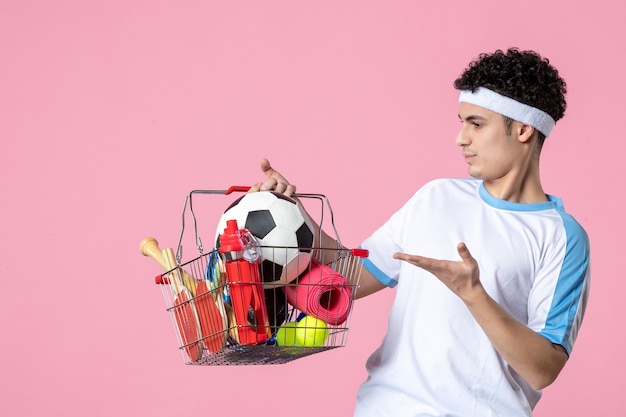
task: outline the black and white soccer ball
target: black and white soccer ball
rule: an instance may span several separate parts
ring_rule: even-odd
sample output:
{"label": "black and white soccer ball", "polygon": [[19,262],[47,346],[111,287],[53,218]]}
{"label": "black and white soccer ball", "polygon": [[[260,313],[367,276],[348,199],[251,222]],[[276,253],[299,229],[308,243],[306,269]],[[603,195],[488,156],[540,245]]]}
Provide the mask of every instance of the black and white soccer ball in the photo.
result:
{"label": "black and white soccer ball", "polygon": [[262,252],[261,261],[261,273],[265,289],[284,285],[294,280],[308,268],[313,255],[312,250],[316,235],[316,230],[300,204],[291,198],[279,193],[271,191],[261,191],[244,195],[231,204],[222,215],[217,226],[216,237],[216,249],[220,246],[219,237],[226,227],[226,222],[233,219],[237,221],[238,227],[247,229],[256,237],[260,244]]}

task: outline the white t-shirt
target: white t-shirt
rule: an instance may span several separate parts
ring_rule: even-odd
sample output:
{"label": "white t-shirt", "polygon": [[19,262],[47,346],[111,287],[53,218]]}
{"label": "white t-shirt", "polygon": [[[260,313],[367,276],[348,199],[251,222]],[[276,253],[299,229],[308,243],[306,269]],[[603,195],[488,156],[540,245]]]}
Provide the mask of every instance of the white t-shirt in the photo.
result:
{"label": "white t-shirt", "polygon": [[530,416],[542,393],[530,387],[498,354],[463,302],[433,275],[413,265],[391,258],[396,251],[440,259],[460,260],[456,247],[459,242],[464,242],[479,265],[481,282],[490,296],[517,319],[552,342],[563,346],[570,353],[581,323],[588,295],[590,262],[588,237],[582,227],[564,210],[560,199],[550,196],[548,202],[533,204],[513,203],[495,198],[488,193],[482,181],[473,179],[442,179],[428,183],[382,226],[363,242],[362,247],[369,250],[369,257],[363,261],[365,267],[381,282],[397,289],[388,322],[388,330],[381,345],[367,360],[368,380],[359,388],[355,416],[412,416],[507,417]]}

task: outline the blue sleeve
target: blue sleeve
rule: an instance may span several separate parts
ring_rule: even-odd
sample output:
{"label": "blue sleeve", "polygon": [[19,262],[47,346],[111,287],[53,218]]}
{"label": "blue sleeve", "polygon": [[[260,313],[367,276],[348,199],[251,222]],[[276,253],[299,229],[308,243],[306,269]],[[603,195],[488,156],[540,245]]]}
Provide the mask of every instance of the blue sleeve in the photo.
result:
{"label": "blue sleeve", "polygon": [[544,329],[538,332],[552,342],[561,345],[567,350],[569,356],[571,352],[584,316],[588,298],[590,277],[590,246],[588,236],[582,227],[570,216],[566,213],[562,213],[566,236],[566,250],[555,291]]}
{"label": "blue sleeve", "polygon": [[376,279],[384,285],[388,287],[392,288],[396,286],[398,282],[387,275],[381,270],[368,258],[361,258],[361,262],[366,270]]}

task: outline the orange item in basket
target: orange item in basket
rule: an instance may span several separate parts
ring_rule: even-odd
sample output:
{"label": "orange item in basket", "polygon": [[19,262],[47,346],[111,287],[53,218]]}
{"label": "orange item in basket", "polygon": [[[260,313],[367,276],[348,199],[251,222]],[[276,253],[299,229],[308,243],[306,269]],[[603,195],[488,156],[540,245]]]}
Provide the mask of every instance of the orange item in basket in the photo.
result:
{"label": "orange item in basket", "polygon": [[195,301],[196,308],[198,315],[202,334],[204,338],[204,345],[210,352],[215,353],[219,352],[224,348],[226,340],[226,330],[224,324],[224,319],[217,306],[206,284],[206,280],[199,280],[197,288],[197,297]]}
{"label": "orange item in basket", "polygon": [[202,346],[199,341],[200,335],[197,315],[189,293],[187,289],[183,288],[179,293],[174,302],[174,313],[181,338],[186,352],[192,361],[198,360],[202,354]]}

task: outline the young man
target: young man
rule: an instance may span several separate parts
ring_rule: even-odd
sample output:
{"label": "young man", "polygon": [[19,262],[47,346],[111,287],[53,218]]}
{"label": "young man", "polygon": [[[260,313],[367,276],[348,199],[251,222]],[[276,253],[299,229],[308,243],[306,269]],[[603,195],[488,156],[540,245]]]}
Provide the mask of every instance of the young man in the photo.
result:
{"label": "young man", "polygon": [[[565,111],[565,83],[548,61],[532,51],[511,50],[479,55],[453,84],[460,92],[459,118],[462,123],[455,143],[460,146],[471,179],[438,179],[423,186],[403,207],[361,244],[371,254],[364,262],[359,298],[387,287],[397,287],[385,339],[367,361],[368,378],[358,392],[355,416],[507,416],[530,416],[544,388],[554,381],[568,360],[584,314],[589,289],[589,241],[584,229],[564,210],[561,200],[544,192],[539,175],[539,156],[544,140]],[[295,188],[264,159],[261,166],[268,179],[251,187],[253,191],[271,189],[293,195]]]}

